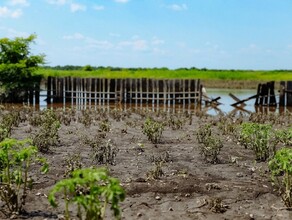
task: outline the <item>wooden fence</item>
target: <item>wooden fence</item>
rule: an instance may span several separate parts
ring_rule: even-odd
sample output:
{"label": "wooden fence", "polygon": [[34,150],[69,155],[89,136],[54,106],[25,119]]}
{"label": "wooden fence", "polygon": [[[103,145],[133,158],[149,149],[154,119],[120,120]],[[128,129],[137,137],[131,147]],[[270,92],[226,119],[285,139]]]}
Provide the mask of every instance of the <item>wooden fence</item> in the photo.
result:
{"label": "wooden fence", "polygon": [[288,82],[282,81],[280,83],[280,92],[279,105],[282,106],[292,106],[292,81],[286,81]]}
{"label": "wooden fence", "polygon": [[201,103],[202,92],[201,91],[202,87],[199,80],[189,79],[150,79],[146,78],[134,79],[117,79],[95,78],[76,78],[68,77],[62,78],[48,77],[47,84],[47,103],[73,102],[78,104],[87,103],[93,103],[98,104],[106,102],[133,103],[143,103],[182,104]]}

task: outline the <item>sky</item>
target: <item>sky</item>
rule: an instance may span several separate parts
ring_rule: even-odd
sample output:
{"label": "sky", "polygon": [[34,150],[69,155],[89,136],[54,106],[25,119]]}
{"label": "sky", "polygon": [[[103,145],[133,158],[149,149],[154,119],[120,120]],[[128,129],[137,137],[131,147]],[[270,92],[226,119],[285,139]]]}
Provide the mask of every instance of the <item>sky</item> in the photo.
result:
{"label": "sky", "polygon": [[236,69],[271,70],[280,69],[292,69],[292,0],[0,0],[0,38],[26,37],[32,34],[37,34],[37,39],[30,49],[34,55],[42,53],[46,55],[46,65],[52,66],[61,65],[87,65],[98,66],[158,68],[165,67],[172,69],[179,68]]}

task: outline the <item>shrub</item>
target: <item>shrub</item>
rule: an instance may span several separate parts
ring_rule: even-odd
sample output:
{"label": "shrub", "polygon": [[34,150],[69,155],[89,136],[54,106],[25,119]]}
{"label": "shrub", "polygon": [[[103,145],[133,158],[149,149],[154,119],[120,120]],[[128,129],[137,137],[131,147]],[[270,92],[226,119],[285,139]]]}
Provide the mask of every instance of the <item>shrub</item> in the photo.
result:
{"label": "shrub", "polygon": [[279,150],[278,150],[274,156],[272,160],[269,161],[269,168],[271,171],[272,176],[272,180],[276,187],[278,187],[280,195],[281,195],[282,199],[287,207],[291,208],[292,206],[292,149],[290,148],[283,148]]}
{"label": "shrub", "polygon": [[41,152],[48,152],[50,147],[51,146],[55,146],[59,141],[58,131],[61,125],[59,120],[58,120],[56,115],[53,111],[48,109],[49,110],[46,110],[42,116],[42,125],[39,130],[37,134],[33,137],[33,144],[37,146]]}
{"label": "shrub", "polygon": [[65,219],[71,219],[69,211],[69,205],[74,203],[77,207],[77,215],[80,219],[91,220],[98,220],[105,219],[105,215],[108,203],[109,205],[110,203],[113,214],[116,219],[120,219],[121,217],[120,213],[119,202],[125,200],[125,193],[123,189],[119,184],[119,180],[114,178],[110,177],[106,169],[102,168],[98,169],[93,169],[87,168],[74,171],[71,178],[62,180],[57,183],[54,187],[50,193],[48,197],[50,204],[54,207],[59,206],[56,202],[55,194],[59,192],[63,193],[63,197],[65,204]]}
{"label": "shrub", "polygon": [[27,195],[27,190],[32,188],[33,184],[33,180],[29,176],[29,171],[32,164],[38,162],[42,163],[43,165],[41,169],[43,173],[48,172],[48,166],[44,158],[38,157],[37,153],[38,153],[37,147],[30,145],[32,140],[27,140],[21,141],[13,139],[6,139],[0,143],[0,198],[4,203],[8,211],[7,213],[1,209],[2,212],[7,215],[16,214],[23,212],[23,207],[25,203]]}
{"label": "shrub", "polygon": [[272,126],[268,124],[261,124],[255,123],[248,122],[241,124],[241,129],[239,139],[240,143],[246,147],[251,149],[255,152],[256,160],[261,161],[266,161],[269,157],[273,155],[275,151],[275,146],[276,145],[272,144],[271,137],[271,132]]}
{"label": "shrub", "polygon": [[212,163],[216,163],[219,161],[218,156],[223,146],[223,144],[221,140],[217,135],[213,134],[212,135],[211,124],[207,124],[199,127],[199,128],[196,135],[197,135],[197,139],[199,143],[200,151],[200,152],[204,157],[207,162]]}
{"label": "shrub", "polygon": [[149,117],[148,117],[144,123],[143,130],[143,132],[146,136],[147,134],[148,140],[149,140],[153,143],[156,144],[160,141],[164,127],[163,123],[159,122],[154,120]]}

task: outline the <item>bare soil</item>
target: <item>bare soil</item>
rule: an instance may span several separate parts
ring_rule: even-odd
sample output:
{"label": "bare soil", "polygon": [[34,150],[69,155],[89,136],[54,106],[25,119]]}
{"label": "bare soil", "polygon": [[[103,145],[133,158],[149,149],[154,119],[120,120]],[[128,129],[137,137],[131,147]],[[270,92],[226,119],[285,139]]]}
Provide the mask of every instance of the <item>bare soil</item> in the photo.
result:
{"label": "bare soil", "polygon": [[[92,138],[100,132],[99,122],[107,118],[110,123],[110,131],[106,133],[106,140],[111,139],[118,149],[115,165],[108,165],[111,176],[118,178],[126,191],[126,199],[120,204],[122,212],[122,219],[165,219],[169,220],[186,219],[209,219],[292,219],[292,212],[286,209],[281,198],[272,186],[270,175],[266,162],[256,162],[253,151],[245,148],[239,144],[234,135],[230,134],[224,134],[219,124],[219,117],[188,113],[176,113],[176,117],[183,122],[182,128],[177,129],[166,125],[161,140],[158,144],[151,143],[141,130],[147,114],[158,120],[166,122],[173,113],[151,112],[122,112],[115,110],[115,112],[90,111],[92,119],[91,125],[87,127],[79,120],[82,116],[82,112],[71,115],[72,121],[67,126],[62,123],[59,133],[60,141],[58,146],[52,147],[49,153],[41,154],[48,159],[50,170],[47,175],[40,175],[37,169],[31,170],[31,174],[35,179],[35,184],[27,199],[25,209],[27,213],[19,216],[14,216],[15,219],[62,219],[64,207],[62,203],[56,209],[50,206],[47,197],[54,184],[59,180],[63,179],[66,168],[66,159],[75,154],[79,154],[84,167],[99,167],[104,166],[97,163],[92,156],[92,148],[84,143],[84,138]],[[199,144],[196,137],[196,132],[200,124],[212,123],[212,129],[223,139],[224,145],[219,156],[219,162],[215,164],[207,163],[200,151]],[[12,129],[12,138],[22,139],[33,136],[39,128],[30,125],[28,118]],[[165,159],[162,167],[163,175],[157,179],[151,178],[150,171],[155,169],[154,161],[160,159]],[[282,119],[282,125],[276,123],[275,126],[291,126],[291,116]],[[230,120],[249,120],[249,116],[235,116]],[[0,212],[0,219],[9,219]],[[0,209],[4,207],[0,200]],[[71,210],[73,217],[76,210]],[[109,214],[107,219],[113,219]],[[59,114],[66,114],[59,110]]]}

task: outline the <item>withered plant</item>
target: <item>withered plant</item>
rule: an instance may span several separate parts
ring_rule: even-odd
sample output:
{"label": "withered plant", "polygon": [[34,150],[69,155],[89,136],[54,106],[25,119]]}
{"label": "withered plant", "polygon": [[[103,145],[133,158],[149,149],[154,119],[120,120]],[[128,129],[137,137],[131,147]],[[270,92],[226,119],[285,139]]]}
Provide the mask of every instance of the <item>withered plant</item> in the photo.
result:
{"label": "withered plant", "polygon": [[146,173],[146,176],[148,180],[155,180],[160,179],[163,175],[164,177],[164,173],[162,169],[163,163],[164,165],[163,161],[157,161],[159,162],[154,162],[154,167]]}
{"label": "withered plant", "polygon": [[163,130],[164,130],[164,126],[162,122],[160,122],[156,121],[149,117],[148,117],[144,123],[143,128],[143,134],[147,135],[148,139],[149,140],[153,143],[155,144],[159,143],[160,139],[161,139]]}
{"label": "withered plant", "polygon": [[78,169],[84,168],[83,167],[83,162],[82,164],[80,153],[76,154],[70,155],[66,158],[65,159],[65,168],[64,177],[72,177],[72,172]]}
{"label": "withered plant", "polygon": [[32,139],[33,139],[33,145],[37,146],[40,152],[48,152],[52,146],[56,146],[59,142],[59,138],[58,131],[61,125],[60,126],[60,121],[58,120],[56,115],[53,110],[49,109],[45,110],[42,116],[42,124],[39,130]]}
{"label": "withered plant", "polygon": [[118,151],[118,149],[111,139],[109,139],[109,140],[97,143],[93,148],[92,147],[94,162],[95,160],[98,164],[115,165],[116,163],[116,159],[115,161]]}
{"label": "withered plant", "polygon": [[105,132],[106,133],[110,131],[111,124],[110,123],[108,119],[104,119],[106,120],[102,120],[99,124],[99,132]]}
{"label": "withered plant", "polygon": [[199,145],[200,152],[204,157],[207,162],[212,163],[214,164],[219,162],[219,160],[218,156],[223,146],[223,143],[220,138],[217,134],[212,134],[211,125],[212,124],[207,124],[205,125],[201,125],[198,129],[198,130],[196,134]]}

